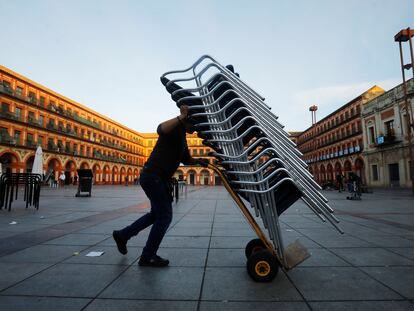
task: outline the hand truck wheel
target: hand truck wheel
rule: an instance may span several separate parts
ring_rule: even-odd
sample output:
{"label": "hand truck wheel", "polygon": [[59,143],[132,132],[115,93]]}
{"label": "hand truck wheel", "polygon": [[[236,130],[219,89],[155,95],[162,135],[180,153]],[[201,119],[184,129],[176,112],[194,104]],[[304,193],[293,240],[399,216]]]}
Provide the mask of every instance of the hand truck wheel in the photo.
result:
{"label": "hand truck wheel", "polygon": [[266,249],[266,247],[262,240],[258,238],[254,239],[252,239],[252,240],[248,242],[245,248],[245,255],[247,259],[254,253]]}
{"label": "hand truck wheel", "polygon": [[276,276],[279,269],[279,265],[277,260],[272,253],[267,250],[263,250],[252,254],[248,259],[247,264],[247,271],[249,275],[254,281],[259,282],[269,282],[273,280]]}

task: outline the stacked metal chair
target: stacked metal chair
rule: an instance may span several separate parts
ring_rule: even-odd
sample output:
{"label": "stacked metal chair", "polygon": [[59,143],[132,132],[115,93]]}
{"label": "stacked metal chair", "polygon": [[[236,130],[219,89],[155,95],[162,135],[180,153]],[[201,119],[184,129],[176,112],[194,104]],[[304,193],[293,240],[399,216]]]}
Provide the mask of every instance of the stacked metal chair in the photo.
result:
{"label": "stacked metal chair", "polygon": [[203,139],[203,143],[216,151],[210,154],[216,158],[218,164],[224,168],[224,174],[235,192],[249,202],[257,217],[261,218],[271,240],[281,265],[289,268],[283,243],[279,221],[279,216],[299,199],[303,200],[316,215],[323,221],[327,220],[341,232],[332,210],[327,203],[327,199],[318,191],[321,189],[307,169],[306,163],[300,159],[301,154],[278,121],[278,117],[273,114],[261,96],[240,79],[232,66],[223,66],[206,54],[187,69],[167,72],[161,77],[161,81],[178,106],[188,105],[192,122],[195,124],[198,135]]}

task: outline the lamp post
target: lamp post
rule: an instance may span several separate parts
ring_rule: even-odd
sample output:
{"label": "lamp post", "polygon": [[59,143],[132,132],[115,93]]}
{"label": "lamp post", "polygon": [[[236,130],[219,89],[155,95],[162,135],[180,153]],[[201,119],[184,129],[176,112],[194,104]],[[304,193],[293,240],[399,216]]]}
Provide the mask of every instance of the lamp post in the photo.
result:
{"label": "lamp post", "polygon": [[[411,107],[411,104],[408,103],[408,97],[407,84],[405,74],[405,70],[409,70],[412,69],[412,74],[414,79],[414,59],[412,38],[414,35],[414,29],[407,28],[400,31],[394,37],[395,42],[399,43],[401,66],[403,82],[404,100],[404,106],[406,114],[407,137],[408,141],[409,155],[409,160],[408,162],[410,170],[411,183],[412,187],[412,193],[414,197],[414,173],[413,142],[412,144],[414,126],[413,115]],[[409,48],[411,63],[404,64],[403,50],[402,43],[409,41]]]}
{"label": "lamp post", "polygon": [[318,108],[316,105],[312,105],[309,109],[310,113],[311,111],[312,119],[312,127],[313,127],[311,131],[313,137],[311,145],[311,156],[312,158],[316,158],[317,143],[316,142],[316,127],[313,126],[316,124],[316,112]]}

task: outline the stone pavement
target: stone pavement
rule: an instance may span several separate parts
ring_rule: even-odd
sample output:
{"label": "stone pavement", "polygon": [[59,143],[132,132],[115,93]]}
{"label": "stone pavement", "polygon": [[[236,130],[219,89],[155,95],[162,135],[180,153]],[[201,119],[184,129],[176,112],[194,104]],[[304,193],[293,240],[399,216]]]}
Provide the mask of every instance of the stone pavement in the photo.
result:
{"label": "stone pavement", "polygon": [[[220,187],[190,188],[187,197],[174,206],[174,219],[158,253],[170,259],[170,267],[161,269],[137,267],[137,260],[148,234],[148,229],[129,241],[127,256],[118,254],[111,236],[112,230],[125,226],[147,211],[148,205],[140,186],[96,186],[92,198],[74,198],[75,188],[51,189],[43,187],[39,212],[31,208],[26,210],[21,199],[13,203],[12,212],[0,211],[0,310],[249,310],[414,310],[414,199],[405,191],[377,191],[373,194],[363,194],[363,201],[347,201],[345,193],[325,192],[345,231],[342,236],[328,224],[324,224],[301,202],[296,203],[282,217],[283,236],[286,243],[299,238],[312,254],[310,258],[289,272],[281,271],[272,283],[255,283],[248,277],[245,266],[244,247],[255,235],[224,189]],[[85,257],[91,251],[104,251],[101,257]]]}

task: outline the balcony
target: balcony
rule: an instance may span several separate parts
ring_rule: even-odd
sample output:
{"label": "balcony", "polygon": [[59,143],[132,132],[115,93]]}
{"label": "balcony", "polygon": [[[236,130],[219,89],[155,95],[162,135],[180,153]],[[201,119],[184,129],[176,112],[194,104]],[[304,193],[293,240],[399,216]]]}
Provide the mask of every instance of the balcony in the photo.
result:
{"label": "balcony", "polygon": [[0,143],[5,144],[11,145],[15,145],[14,139],[7,133],[3,134],[3,132],[0,137]]}
{"label": "balcony", "polygon": [[16,114],[9,111],[1,111],[0,114],[0,116],[6,119],[18,121],[21,121],[21,116],[17,115]]}
{"label": "balcony", "polygon": [[393,132],[390,132],[385,135],[386,136],[382,135],[378,136],[376,139],[375,147],[380,148],[386,147],[400,143],[401,142],[397,140],[396,137]]}
{"label": "balcony", "polygon": [[34,118],[29,116],[27,120],[27,121],[29,124],[41,127],[43,127],[43,123],[42,125],[41,122],[38,120]]}
{"label": "balcony", "polygon": [[48,142],[47,148],[49,151],[53,151],[57,152],[59,148],[58,147],[54,142]]}
{"label": "balcony", "polygon": [[9,95],[13,95],[14,93],[12,89],[2,84],[0,84],[0,93],[3,93]]}
{"label": "balcony", "polygon": [[53,130],[57,131],[58,129],[59,128],[55,125],[57,124],[52,123],[48,123],[47,126],[47,128]]}
{"label": "balcony", "polygon": [[35,142],[32,140],[26,140],[25,146],[29,148],[35,149],[37,147]]}

